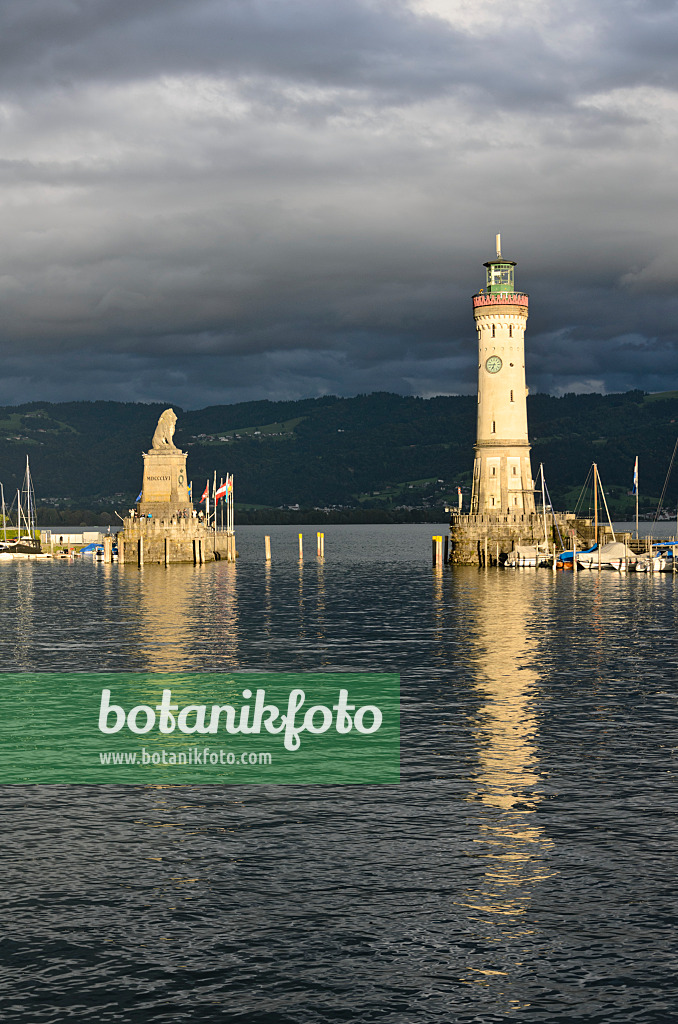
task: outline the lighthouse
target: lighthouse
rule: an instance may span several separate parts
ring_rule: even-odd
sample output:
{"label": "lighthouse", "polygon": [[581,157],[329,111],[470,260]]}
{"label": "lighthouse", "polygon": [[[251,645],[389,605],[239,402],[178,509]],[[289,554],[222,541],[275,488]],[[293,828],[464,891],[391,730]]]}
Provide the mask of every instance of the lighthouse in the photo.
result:
{"label": "lighthouse", "polygon": [[472,515],[529,515],[535,513],[534,484],[532,476],[527,420],[524,335],[528,314],[528,295],[515,290],[515,262],[501,256],[501,236],[496,235],[496,257],[486,262],[486,286],[473,296],[473,309],[478,342],[477,428],[470,511]]}

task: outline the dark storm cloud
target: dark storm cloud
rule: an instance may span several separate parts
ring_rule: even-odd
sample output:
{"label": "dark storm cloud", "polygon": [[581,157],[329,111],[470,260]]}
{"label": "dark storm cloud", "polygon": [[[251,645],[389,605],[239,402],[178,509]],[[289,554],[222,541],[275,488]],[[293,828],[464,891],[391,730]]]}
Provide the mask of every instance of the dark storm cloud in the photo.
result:
{"label": "dark storm cloud", "polygon": [[678,387],[675,292],[678,262],[673,228],[677,123],[675,48],[678,18],[675,3],[517,0],[509,7],[491,0],[413,0],[406,2],[303,0],[6,0],[0,11],[1,348],[3,361],[0,401],[81,397],[172,401],[184,407],[251,398],[390,390],[423,394],[467,392],[474,388],[476,358],[469,295],[479,287],[496,230],[503,231],[505,253],[519,260],[518,284],[531,293],[527,367],[532,391]]}

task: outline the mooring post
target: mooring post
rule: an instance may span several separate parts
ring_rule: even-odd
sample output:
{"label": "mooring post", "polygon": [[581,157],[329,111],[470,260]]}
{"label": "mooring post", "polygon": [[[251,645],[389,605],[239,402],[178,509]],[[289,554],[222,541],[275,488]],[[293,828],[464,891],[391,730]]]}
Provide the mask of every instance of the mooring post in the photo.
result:
{"label": "mooring post", "polygon": [[299,551],[299,560],[303,559],[303,534],[299,533],[298,537]]}
{"label": "mooring post", "polygon": [[138,541],[138,563],[139,567],[142,567],[144,563],[144,540],[141,536]]}
{"label": "mooring post", "polygon": [[449,558],[449,535],[445,535],[444,542],[444,553],[443,560],[445,564],[448,564]]}
{"label": "mooring post", "polygon": [[109,534],[108,536],[104,537],[103,543],[104,563],[109,564],[112,562],[112,539]]}
{"label": "mooring post", "polygon": [[271,558],[271,551],[270,536],[266,534],[265,539],[265,560],[270,562]]}
{"label": "mooring post", "polygon": [[487,568],[488,562],[488,540],[487,535],[484,540],[484,567]]}
{"label": "mooring post", "polygon": [[164,562],[165,566],[169,566],[169,538],[166,537],[164,540]]}
{"label": "mooring post", "polygon": [[124,546],[124,534],[121,530],[117,535],[118,559],[118,564],[124,564],[125,559]]}
{"label": "mooring post", "polygon": [[324,557],[324,533],[317,532],[317,557]]}

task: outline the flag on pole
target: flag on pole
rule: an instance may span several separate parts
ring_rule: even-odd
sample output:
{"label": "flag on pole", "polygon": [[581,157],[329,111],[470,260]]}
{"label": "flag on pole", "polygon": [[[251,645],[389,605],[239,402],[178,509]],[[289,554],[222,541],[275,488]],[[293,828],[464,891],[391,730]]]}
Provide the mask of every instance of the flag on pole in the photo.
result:
{"label": "flag on pole", "polygon": [[200,500],[200,503],[202,503],[209,499],[209,481],[208,479],[206,486],[206,487]]}
{"label": "flag on pole", "polygon": [[219,486],[215,493],[215,502],[218,502],[219,499],[227,496],[228,492],[228,483],[226,482]]}
{"label": "flag on pole", "polygon": [[227,476],[227,480],[228,492],[229,496],[233,491],[233,476],[231,475]]}
{"label": "flag on pole", "polygon": [[141,500],[143,492],[143,490],[142,489],[136,499],[137,504],[140,500]]}
{"label": "flag on pole", "polygon": [[188,486],[188,497],[190,503],[192,500],[192,481]]}
{"label": "flag on pole", "polygon": [[632,494],[636,495],[638,492],[638,456],[636,456],[634,468],[633,479],[633,487]]}

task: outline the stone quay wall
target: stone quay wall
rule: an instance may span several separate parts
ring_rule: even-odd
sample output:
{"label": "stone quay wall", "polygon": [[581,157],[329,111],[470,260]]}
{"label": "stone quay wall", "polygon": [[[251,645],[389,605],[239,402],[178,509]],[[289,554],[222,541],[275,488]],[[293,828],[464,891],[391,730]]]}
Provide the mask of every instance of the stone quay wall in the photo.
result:
{"label": "stone quay wall", "polygon": [[147,562],[167,565],[171,563],[186,562],[197,564],[218,560],[234,561],[237,556],[234,533],[223,530],[216,530],[193,518],[150,519],[135,517],[129,517],[124,520],[124,528],[117,535],[118,562],[142,565]]}
{"label": "stone quay wall", "polygon": [[[510,552],[517,546],[530,546],[544,543],[544,517],[538,513],[521,513],[462,515],[453,512],[450,525],[449,562],[453,564],[480,565],[503,564]],[[578,548],[589,546],[579,532],[580,521],[571,513],[548,513],[547,518],[548,543],[552,549],[560,544],[554,520],[566,545],[572,542],[572,530],[576,531]]]}

